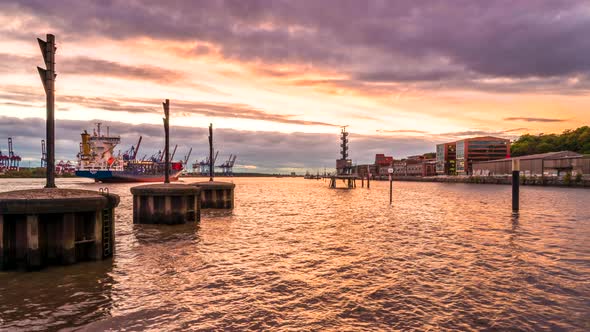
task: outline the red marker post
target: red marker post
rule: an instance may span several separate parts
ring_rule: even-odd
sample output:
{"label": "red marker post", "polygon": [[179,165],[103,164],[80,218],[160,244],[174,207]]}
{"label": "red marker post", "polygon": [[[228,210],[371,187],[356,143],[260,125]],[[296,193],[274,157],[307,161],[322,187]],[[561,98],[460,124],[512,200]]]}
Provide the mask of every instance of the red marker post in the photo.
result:
{"label": "red marker post", "polygon": [[388,170],[389,180],[390,187],[389,190],[390,206],[392,203],[392,176],[394,169],[390,167]]}

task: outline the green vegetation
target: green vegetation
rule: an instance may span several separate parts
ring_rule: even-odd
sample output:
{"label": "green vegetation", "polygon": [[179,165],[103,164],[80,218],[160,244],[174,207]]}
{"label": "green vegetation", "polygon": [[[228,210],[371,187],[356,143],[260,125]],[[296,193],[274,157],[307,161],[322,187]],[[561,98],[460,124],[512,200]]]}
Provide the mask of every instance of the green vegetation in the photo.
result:
{"label": "green vegetation", "polygon": [[435,159],[436,157],[436,152],[431,152],[423,154],[424,158],[427,159]]}
{"label": "green vegetation", "polygon": [[[43,178],[46,176],[46,172],[45,168],[38,167],[36,168],[22,168],[18,171],[8,171],[4,174],[0,174],[0,178]],[[64,174],[63,175],[59,175],[56,177],[76,177],[72,174]]]}
{"label": "green vegetation", "polygon": [[527,134],[522,136],[511,145],[511,156],[519,156],[567,150],[583,154],[590,154],[590,126],[584,126],[574,130],[567,130],[560,134],[547,134],[533,135]]}
{"label": "green vegetation", "polygon": [[572,174],[569,172],[568,171],[564,177],[564,184],[569,186],[570,185],[572,184]]}

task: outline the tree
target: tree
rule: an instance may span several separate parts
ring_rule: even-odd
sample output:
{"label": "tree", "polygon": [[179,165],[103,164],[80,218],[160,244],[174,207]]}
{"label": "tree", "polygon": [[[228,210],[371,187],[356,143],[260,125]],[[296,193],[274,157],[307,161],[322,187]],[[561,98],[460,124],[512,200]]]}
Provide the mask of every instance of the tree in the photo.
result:
{"label": "tree", "polygon": [[511,145],[511,155],[518,156],[567,150],[585,154],[590,154],[590,126],[584,126],[573,130],[565,130],[561,135],[553,134],[543,134],[535,135],[527,134],[523,135]]}

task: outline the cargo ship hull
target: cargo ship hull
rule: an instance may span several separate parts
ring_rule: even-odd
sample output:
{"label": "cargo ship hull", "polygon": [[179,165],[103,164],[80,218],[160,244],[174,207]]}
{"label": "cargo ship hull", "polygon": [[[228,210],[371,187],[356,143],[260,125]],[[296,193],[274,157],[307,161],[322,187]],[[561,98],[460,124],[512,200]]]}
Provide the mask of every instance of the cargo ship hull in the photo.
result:
{"label": "cargo ship hull", "polygon": [[[109,183],[134,182],[164,182],[164,174],[136,174],[124,171],[98,170],[76,170],[76,176],[90,178],[98,182]],[[170,175],[170,181],[177,181],[182,170],[177,171],[172,171]]]}

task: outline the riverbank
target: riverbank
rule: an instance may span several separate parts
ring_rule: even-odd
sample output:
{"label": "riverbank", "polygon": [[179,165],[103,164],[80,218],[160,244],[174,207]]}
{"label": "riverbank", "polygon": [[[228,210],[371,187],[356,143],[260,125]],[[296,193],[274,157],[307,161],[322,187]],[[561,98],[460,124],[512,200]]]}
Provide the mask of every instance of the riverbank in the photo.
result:
{"label": "riverbank", "polygon": [[[289,174],[279,174],[257,173],[233,173],[233,175],[229,176],[225,175],[221,173],[216,173],[215,175],[216,179],[218,177],[228,178],[235,177],[281,177],[279,178],[288,177],[292,177],[294,178],[299,177],[303,177],[302,175],[298,175],[294,176]],[[181,178],[188,177],[186,178],[201,177],[209,177],[209,175],[203,175],[194,173],[190,173],[188,174],[184,174],[180,176]]]}
{"label": "riverbank", "polygon": [[[45,168],[39,168],[22,168],[18,171],[7,171],[4,173],[0,174],[0,178],[45,178],[46,174]],[[76,176],[73,174],[60,174],[55,177],[71,178]]]}
{"label": "riverbank", "polygon": [[[439,176],[427,177],[405,176],[394,176],[393,181],[400,181],[427,182],[454,183],[490,184],[503,185],[510,185],[513,179],[509,176]],[[527,177],[521,175],[520,181],[522,185],[539,186],[567,187],[590,188],[590,178],[560,177]],[[387,178],[381,178],[373,180],[387,181]]]}

